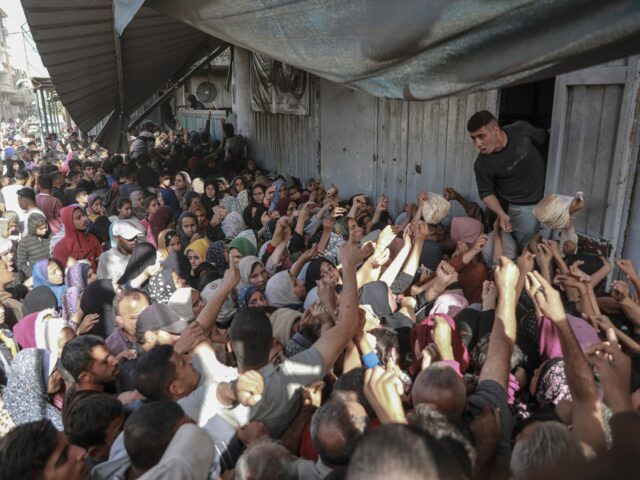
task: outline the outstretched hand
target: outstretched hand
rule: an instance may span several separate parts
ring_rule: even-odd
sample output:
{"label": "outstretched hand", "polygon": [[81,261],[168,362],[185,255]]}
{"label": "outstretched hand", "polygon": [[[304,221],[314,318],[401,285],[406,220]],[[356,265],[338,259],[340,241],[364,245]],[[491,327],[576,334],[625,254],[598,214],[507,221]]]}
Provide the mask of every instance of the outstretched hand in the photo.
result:
{"label": "outstretched hand", "polygon": [[377,365],[375,368],[365,370],[364,381],[364,394],[374,410],[381,423],[407,423],[405,413],[402,404],[401,396],[403,393],[403,387],[400,379],[396,376],[391,368],[384,369]]}
{"label": "outstretched hand", "polygon": [[526,275],[525,282],[525,286],[528,294],[541,314],[555,323],[566,321],[567,317],[559,292],[552,287],[538,272],[531,272]]}

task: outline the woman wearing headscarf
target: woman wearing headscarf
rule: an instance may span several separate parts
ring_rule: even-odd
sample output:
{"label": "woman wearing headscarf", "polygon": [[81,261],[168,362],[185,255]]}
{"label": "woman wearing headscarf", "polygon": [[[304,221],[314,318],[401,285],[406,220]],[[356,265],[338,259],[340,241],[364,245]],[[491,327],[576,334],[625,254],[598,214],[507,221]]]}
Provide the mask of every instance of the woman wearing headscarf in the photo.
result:
{"label": "woman wearing headscarf", "polygon": [[460,254],[455,256],[448,262],[455,268],[459,275],[458,280],[466,298],[469,303],[482,303],[482,289],[483,283],[488,277],[487,266],[476,258],[486,243],[486,236],[483,235],[483,225],[478,221],[468,217],[453,217],[451,224],[451,240],[455,243],[462,242],[466,246],[466,250]]}
{"label": "woman wearing headscarf", "polygon": [[99,279],[88,284],[83,293],[80,303],[80,308],[77,314],[80,319],[89,314],[98,314],[99,320],[87,333],[97,335],[103,338],[107,337],[113,332],[115,323],[115,316],[113,308],[113,302],[116,292],[112,279]]}
{"label": "woman wearing headscarf", "polygon": [[[171,224],[172,224],[175,218],[173,211],[169,207],[165,206],[161,206],[152,214],[150,216],[148,220],[150,225],[152,238],[153,237],[157,243],[159,241],[158,237],[161,231],[171,228]],[[156,246],[158,245],[156,242]]]}
{"label": "woman wearing headscarf", "polygon": [[92,267],[96,270],[98,257],[102,254],[103,250],[97,238],[91,234],[85,233],[88,225],[88,220],[79,206],[71,206],[61,209],[61,220],[64,226],[65,233],[63,238],[57,243],[53,249],[53,257],[60,262],[63,268],[66,267],[69,257],[78,260],[85,259],[89,261]]}
{"label": "woman wearing headscarf", "polygon": [[188,212],[184,212],[179,216],[176,229],[180,238],[183,247],[185,247],[194,241],[199,239],[200,235],[198,232],[198,220],[195,214]]}
{"label": "woman wearing headscarf", "polygon": [[226,250],[224,241],[220,240],[212,243],[209,247],[206,254],[206,261],[214,266],[215,270],[217,276],[222,277],[225,270],[229,268],[228,257],[228,253]]}
{"label": "woman wearing headscarf", "polygon": [[240,308],[247,307],[265,307],[269,305],[263,290],[259,289],[259,288],[252,285],[241,287],[238,291],[237,300]]}
{"label": "woman wearing headscarf", "polygon": [[154,302],[167,304],[171,296],[175,290],[189,286],[191,266],[187,257],[182,253],[171,253],[164,262],[162,270],[150,278],[148,289],[151,298]]}
{"label": "woman wearing headscarf", "polygon": [[196,274],[196,270],[202,262],[206,261],[206,254],[210,243],[207,239],[201,238],[189,244],[183,253],[187,256],[191,266],[191,277],[194,278]]}
{"label": "woman wearing headscarf", "polygon": [[172,210],[173,214],[177,217],[182,213],[182,208],[181,210],[180,204],[173,190],[166,188],[160,188],[159,193],[162,200],[163,205],[168,207]]}
{"label": "woman wearing headscarf", "polygon": [[270,278],[266,285],[265,294],[270,306],[279,307],[286,307],[294,309],[298,309],[303,303],[306,294],[306,290],[304,286],[304,281],[297,279],[297,274],[293,275],[293,266],[291,271],[282,271],[277,273]]}
{"label": "woman wearing headscarf", "polygon": [[231,183],[236,193],[236,197],[238,204],[240,213],[243,213],[246,208],[249,204],[249,192],[245,179],[241,176],[236,176]]}
{"label": "woman wearing headscarf", "polygon": [[86,212],[90,222],[94,223],[99,216],[105,213],[102,207],[102,198],[96,194],[90,194],[88,197]]}
{"label": "woman wearing headscarf", "polygon": [[110,234],[109,230],[111,226],[111,222],[107,216],[99,216],[93,224],[92,227],[92,232],[98,240],[103,250],[107,250],[111,248],[110,239]]}
{"label": "woman wearing headscarf", "polygon": [[564,360],[561,358],[553,358],[541,364],[534,374],[530,384],[530,393],[535,396],[537,403],[540,408],[557,405],[561,400],[571,400],[572,398],[570,390],[566,380],[566,376],[564,366]]}
{"label": "woman wearing headscarf", "polygon": [[33,272],[33,287],[45,286],[51,289],[56,297],[57,303],[57,307],[61,309],[63,302],[63,297],[66,291],[66,287],[64,280],[63,270],[59,263],[54,259],[44,259],[39,261],[34,265]]}
{"label": "woman wearing headscarf", "polygon": [[28,293],[25,298],[22,305],[22,309],[25,316],[42,311],[48,308],[56,308],[57,301],[54,293],[47,286],[41,286],[36,288],[35,288]]}
{"label": "woman wearing headscarf", "polygon": [[123,273],[117,281],[117,283],[125,288],[145,288],[151,275],[145,275],[150,272],[150,268],[157,264],[159,259],[159,254],[154,246],[147,242],[139,242],[134,248]]}
{"label": "woman wearing headscarf", "polygon": [[88,262],[82,260],[67,269],[65,276],[65,284],[67,288],[64,294],[62,304],[62,313],[63,317],[66,321],[70,321],[77,310],[79,298],[89,283],[95,280],[96,275]]}
{"label": "woman wearing headscarf", "polygon": [[218,198],[217,180],[214,178],[207,178],[204,183],[204,193],[201,197],[201,201],[206,211],[208,219],[212,218],[213,214],[213,208],[218,205]]}
{"label": "woman wearing headscarf", "polygon": [[170,253],[174,252],[178,252],[182,251],[182,245],[177,231],[173,229],[166,229],[159,233],[158,238],[158,252],[160,253],[162,260],[166,260]]}
{"label": "woman wearing headscarf", "polygon": [[279,199],[288,197],[288,190],[286,184],[284,180],[280,178],[274,182],[270,188],[273,188],[273,196],[270,201],[269,210],[270,213],[276,210]]}
{"label": "woman wearing headscarf", "polygon": [[61,414],[64,386],[64,382],[61,374],[57,367],[57,358],[47,350],[34,348],[21,351],[12,361],[6,388],[3,393],[4,404],[16,425],[45,419],[50,420],[58,431],[64,431]]}
{"label": "woman wearing headscarf", "polygon": [[238,267],[241,279],[238,287],[250,286],[254,286],[261,290],[264,290],[269,277],[264,265],[256,256],[246,256],[240,260]]}
{"label": "woman wearing headscarf", "polygon": [[265,185],[257,184],[252,187],[252,194],[249,200],[249,204],[243,211],[243,219],[246,225],[257,231],[261,230],[263,227],[261,219],[263,214],[268,210],[268,205],[265,207],[264,202],[266,189]]}
{"label": "woman wearing headscarf", "polygon": [[190,175],[185,171],[181,171],[176,174],[174,182],[174,190],[175,194],[183,209],[186,209],[184,205],[184,201],[185,194],[192,191],[192,187]]}
{"label": "woman wearing headscarf", "polygon": [[140,190],[136,190],[131,193],[129,197],[132,205],[132,210],[133,214],[137,219],[142,220],[146,218],[147,214],[146,210],[144,206],[144,192]]}
{"label": "woman wearing headscarf", "polygon": [[230,211],[222,222],[222,229],[224,232],[226,239],[231,240],[238,236],[238,234],[247,228],[241,216],[238,212],[234,211]]}
{"label": "woman wearing headscarf", "polygon": [[[191,207],[190,212],[197,216],[198,224],[198,232],[201,238],[206,238],[211,242],[219,240],[223,240],[225,236],[220,222],[214,227],[207,218],[205,208],[200,205],[199,206]],[[214,210],[222,207],[214,207]]]}

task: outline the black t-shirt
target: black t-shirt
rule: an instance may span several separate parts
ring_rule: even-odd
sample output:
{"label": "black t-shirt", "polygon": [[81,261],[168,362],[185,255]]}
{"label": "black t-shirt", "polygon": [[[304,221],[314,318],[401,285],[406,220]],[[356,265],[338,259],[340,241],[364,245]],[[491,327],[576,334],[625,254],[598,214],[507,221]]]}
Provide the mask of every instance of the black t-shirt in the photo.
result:
{"label": "black t-shirt", "polygon": [[503,150],[490,154],[478,154],[474,167],[478,191],[480,199],[493,194],[509,203],[523,205],[536,203],[541,200],[544,194],[545,174],[544,160],[536,147],[545,144],[547,134],[545,130],[536,128],[525,122],[518,122],[504,127],[509,141]]}
{"label": "black t-shirt", "polygon": [[78,184],[78,189],[84,189],[86,190],[88,194],[90,194],[97,188],[95,183],[91,180],[87,180],[83,178]]}
{"label": "black t-shirt", "polygon": [[[468,408],[463,417],[463,431],[470,440],[475,443],[470,431],[469,426],[472,420],[477,416],[481,414],[483,407],[487,406],[493,410],[499,407],[502,423],[502,435],[496,453],[497,467],[501,469],[509,466],[511,453],[510,446],[510,441],[514,425],[514,420],[507,402],[507,394],[502,386],[498,383],[492,380],[485,380],[478,383],[475,392],[467,398],[467,404]],[[475,441],[482,441],[476,438]]]}

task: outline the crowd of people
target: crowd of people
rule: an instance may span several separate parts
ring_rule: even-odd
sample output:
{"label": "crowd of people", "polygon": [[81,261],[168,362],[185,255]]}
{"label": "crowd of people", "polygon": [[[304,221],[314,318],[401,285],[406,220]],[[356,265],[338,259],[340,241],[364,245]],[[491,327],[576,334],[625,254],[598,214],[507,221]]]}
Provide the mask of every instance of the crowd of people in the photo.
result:
{"label": "crowd of people", "polygon": [[[640,277],[629,259],[614,261],[622,279],[610,282],[612,267],[608,259],[583,250],[572,223],[588,199],[544,194],[544,164],[537,147],[545,141],[545,132],[522,122],[502,128],[490,112],[478,112],[469,119],[468,131],[479,152],[474,168],[480,195],[487,209],[444,184],[442,192],[423,192],[393,213],[387,196],[345,195],[334,185],[267,171],[246,156],[245,141],[226,123],[221,142],[210,137],[208,125],[201,132],[161,128],[149,121],[142,124],[126,154],[112,154],[74,131],[48,137],[43,145],[17,121],[2,125],[0,253],[0,479],[433,479],[474,479],[637,478],[640,445],[640,301]],[[451,217],[451,203],[457,202],[467,215]]]}

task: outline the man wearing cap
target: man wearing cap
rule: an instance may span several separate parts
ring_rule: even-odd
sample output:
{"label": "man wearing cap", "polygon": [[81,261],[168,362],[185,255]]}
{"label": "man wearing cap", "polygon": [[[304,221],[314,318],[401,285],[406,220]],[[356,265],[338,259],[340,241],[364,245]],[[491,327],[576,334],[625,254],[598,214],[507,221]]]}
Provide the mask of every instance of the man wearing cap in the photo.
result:
{"label": "man wearing cap", "polygon": [[21,231],[25,232],[29,216],[33,213],[38,213],[46,217],[43,211],[38,208],[36,204],[36,195],[34,190],[28,187],[24,187],[17,192],[18,198],[18,203],[20,208],[17,213],[21,224]]}
{"label": "man wearing cap", "polygon": [[116,281],[121,277],[125,270],[133,249],[137,242],[139,231],[133,224],[126,220],[118,220],[113,227],[113,234],[116,241],[117,245],[106,251],[100,256],[97,274],[97,279],[109,279]]}
{"label": "man wearing cap", "polygon": [[130,153],[131,158],[135,159],[142,153],[150,154],[155,144],[155,134],[156,125],[152,120],[147,120],[141,124],[141,130],[138,136],[132,143]]}
{"label": "man wearing cap", "polygon": [[2,188],[1,192],[5,200],[5,211],[12,211],[18,213],[20,209],[18,202],[18,197],[17,192],[23,188],[24,188],[28,179],[28,173],[23,170],[18,170],[15,175],[15,183],[11,185],[8,185]]}
{"label": "man wearing cap", "polygon": [[142,311],[138,316],[136,324],[136,334],[138,342],[141,346],[143,351],[147,352],[157,345],[175,345],[180,336],[189,324],[183,319],[168,305],[155,303],[149,306]]}

